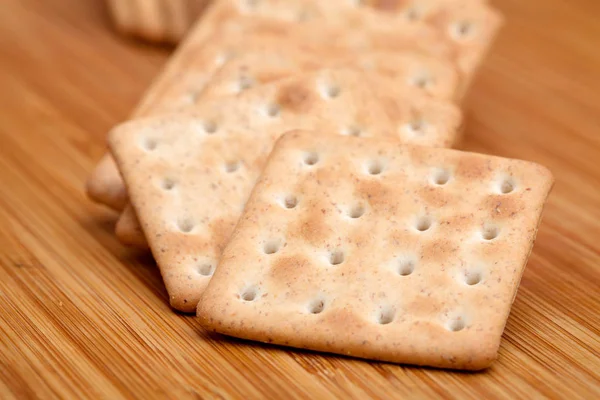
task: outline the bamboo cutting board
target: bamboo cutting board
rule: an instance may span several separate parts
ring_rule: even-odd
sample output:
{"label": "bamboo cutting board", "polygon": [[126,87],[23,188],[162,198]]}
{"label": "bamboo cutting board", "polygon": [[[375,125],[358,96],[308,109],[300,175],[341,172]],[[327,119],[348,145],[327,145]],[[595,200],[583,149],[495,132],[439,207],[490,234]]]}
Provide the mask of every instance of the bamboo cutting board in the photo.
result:
{"label": "bamboo cutting board", "polygon": [[469,97],[465,149],[540,162],[555,173],[556,183],[502,341],[498,361],[484,373],[464,373],[385,364],[260,345],[211,335],[203,331],[193,317],[176,314],[169,307],[159,273],[149,260],[119,246],[112,232],[115,215],[87,201],[82,190],[84,180],[104,150],[106,130],[126,116],[167,57],[170,49],[151,47],[119,38],[112,32],[103,0],[2,0],[0,24],[0,398],[178,398],[385,398],[600,398],[600,51],[600,2],[593,0],[497,0],[496,5],[505,12],[508,21]]}

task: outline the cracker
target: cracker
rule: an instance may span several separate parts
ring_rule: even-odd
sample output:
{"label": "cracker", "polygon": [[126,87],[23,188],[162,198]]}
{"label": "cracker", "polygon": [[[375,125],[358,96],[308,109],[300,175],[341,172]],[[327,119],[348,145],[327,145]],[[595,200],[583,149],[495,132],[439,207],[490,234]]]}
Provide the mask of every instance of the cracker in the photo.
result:
{"label": "cracker", "polygon": [[127,246],[143,250],[148,250],[149,246],[141,226],[133,208],[129,202],[124,208],[116,223],[115,232],[117,239],[123,244]]}
{"label": "cracker", "polygon": [[[275,140],[287,130],[299,128],[319,128],[340,134],[379,137],[399,137],[426,145],[448,145],[460,124],[460,113],[455,106],[414,93],[395,91],[385,82],[375,82],[363,73],[351,70],[321,70],[257,87],[237,96],[199,103],[192,114],[172,114],[129,122],[110,133],[110,146],[125,180],[136,213],[154,256],[161,270],[173,308],[192,313],[205,287]],[[417,116],[428,120],[428,129],[418,133],[408,128]]]}
{"label": "cracker", "polygon": [[554,181],[548,169],[534,163],[439,148],[413,147],[393,139],[347,138],[321,131],[287,133],[277,143],[223,254],[211,282],[201,298],[197,311],[202,325],[210,330],[241,338],[391,362],[474,370],[488,367],[496,357],[501,336],[540,222],[543,205]]}
{"label": "cracker", "polygon": [[155,42],[163,42],[176,43],[183,37],[193,22],[207,4],[207,0],[107,0],[114,23],[120,32]]}
{"label": "cracker", "polygon": [[[362,65],[367,72],[374,69],[391,78],[389,84],[396,88],[395,94],[401,92],[404,85],[407,90],[413,89],[417,91],[434,92],[439,95],[452,93],[452,82],[456,83],[456,76],[451,69],[445,69],[433,60],[413,54],[407,55],[390,55],[385,52],[360,55],[355,61],[357,65]],[[294,68],[292,60],[301,60],[301,67],[306,70],[315,69],[315,63],[313,57],[302,57],[300,53],[287,50],[283,52],[260,52],[241,57],[222,68],[214,77],[203,93],[203,98],[212,98],[238,92],[243,83],[250,81],[253,85],[283,76],[292,74],[289,68]],[[115,232],[120,242],[126,245],[146,250],[148,246],[136,217],[132,209],[126,209],[119,218]],[[426,98],[422,95],[412,99],[405,94],[398,94],[400,101],[388,102],[388,113],[398,120],[407,119],[401,114],[406,110],[405,103],[414,101],[417,109],[425,109]],[[432,124],[433,111],[426,115],[420,115],[417,111],[410,125],[403,130],[417,131],[422,129],[431,131],[435,125],[444,126],[447,122],[442,118]],[[442,140],[435,139],[426,141],[420,144],[450,147],[456,140],[457,132]],[[343,57],[333,60],[332,64],[344,65],[347,61]],[[393,71],[385,70],[389,63],[400,66]],[[390,97],[388,93],[382,93],[383,98]],[[296,74],[301,74],[301,68],[297,68]],[[359,130],[352,134],[360,135]],[[352,129],[361,129],[358,125]],[[399,106],[399,110],[391,110]],[[445,83],[436,84],[440,81]]]}
{"label": "cracker", "polygon": [[[398,13],[393,17],[376,12],[358,11],[342,0],[329,2],[268,0],[257,2],[255,7],[239,7],[239,0],[223,0],[214,3],[172,59],[165,71],[153,85],[138,107],[135,116],[151,115],[176,108],[185,108],[203,87],[217,67],[197,61],[198,49],[211,41],[210,36],[218,38],[236,33],[242,37],[251,37],[262,34],[274,34],[293,43],[301,42],[308,46],[336,46],[354,53],[374,48],[394,51],[410,49],[424,52],[434,56],[452,60],[460,66],[463,83],[459,91],[463,95],[480,58],[490,45],[491,41],[501,22],[500,15],[487,6],[472,6],[456,9],[441,2],[436,12],[431,12],[428,16],[431,26],[424,23],[408,21]],[[123,184],[113,160],[107,155],[92,173],[87,183],[87,194],[94,200],[120,210],[126,202]],[[454,27],[462,24],[469,21],[468,35],[456,36]],[[322,37],[327,37],[328,41],[323,44]],[[462,14],[468,12],[468,18]]]}

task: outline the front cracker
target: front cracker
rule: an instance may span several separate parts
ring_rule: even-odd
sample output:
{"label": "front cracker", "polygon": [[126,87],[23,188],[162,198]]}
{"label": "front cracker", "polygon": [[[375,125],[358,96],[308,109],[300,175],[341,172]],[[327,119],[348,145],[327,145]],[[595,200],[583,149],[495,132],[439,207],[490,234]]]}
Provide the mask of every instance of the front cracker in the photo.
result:
{"label": "front cracker", "polygon": [[496,357],[500,339],[540,223],[543,205],[554,182],[549,170],[534,163],[439,148],[413,147],[394,139],[350,138],[319,132],[289,132],[278,141],[196,311],[202,325],[210,330],[246,339],[392,362],[472,370],[487,368]]}

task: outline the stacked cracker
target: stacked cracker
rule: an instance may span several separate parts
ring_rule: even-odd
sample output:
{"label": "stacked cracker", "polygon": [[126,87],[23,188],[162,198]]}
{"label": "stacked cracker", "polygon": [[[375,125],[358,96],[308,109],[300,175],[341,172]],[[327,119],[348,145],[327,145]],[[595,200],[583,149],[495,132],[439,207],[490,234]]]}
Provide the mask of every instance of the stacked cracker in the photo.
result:
{"label": "stacked cracker", "polygon": [[108,0],[108,7],[114,23],[116,27],[120,32],[154,42],[177,43],[184,37],[196,18],[208,4],[208,0]]}
{"label": "stacked cracker", "polygon": [[553,183],[546,169],[531,163],[451,150],[462,125],[458,106],[500,24],[500,17],[485,2],[473,0],[423,0],[416,3],[337,0],[215,0],[146,95],[131,120],[109,133],[110,153],[101,162],[88,182],[89,197],[122,211],[116,233],[123,243],[150,248],[157,262],[174,308],[187,313],[195,310],[206,328],[238,337],[395,362],[467,369],[488,367],[496,355],[504,325],[540,221],[542,207]]}

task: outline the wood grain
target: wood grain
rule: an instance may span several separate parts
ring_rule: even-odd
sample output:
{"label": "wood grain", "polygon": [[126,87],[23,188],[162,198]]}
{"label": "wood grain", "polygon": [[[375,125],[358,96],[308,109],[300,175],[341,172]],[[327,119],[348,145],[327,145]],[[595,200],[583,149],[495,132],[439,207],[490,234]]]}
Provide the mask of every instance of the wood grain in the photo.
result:
{"label": "wood grain", "polygon": [[169,49],[152,48],[113,35],[102,0],[3,0],[0,15],[0,309],[0,398],[245,398],[453,398],[600,398],[600,43],[600,2],[593,0],[505,0],[495,2],[506,14],[508,23],[481,72],[468,99],[468,129],[464,149],[537,161],[551,168],[558,180],[503,338],[498,361],[484,373],[471,374],[367,362],[334,356],[269,347],[205,334],[194,319],[171,311],[157,270],[150,261],[119,246],[112,232],[115,215],[86,201],[82,183],[105,148],[105,133],[112,125],[124,119],[169,54]]}

